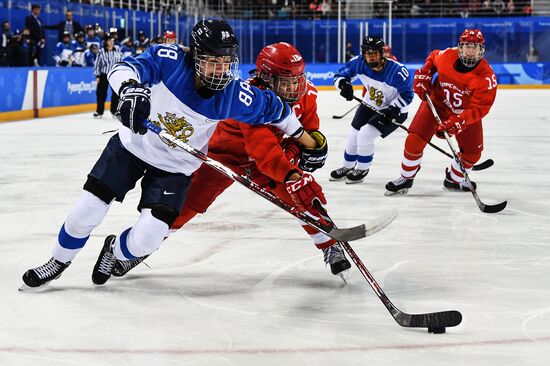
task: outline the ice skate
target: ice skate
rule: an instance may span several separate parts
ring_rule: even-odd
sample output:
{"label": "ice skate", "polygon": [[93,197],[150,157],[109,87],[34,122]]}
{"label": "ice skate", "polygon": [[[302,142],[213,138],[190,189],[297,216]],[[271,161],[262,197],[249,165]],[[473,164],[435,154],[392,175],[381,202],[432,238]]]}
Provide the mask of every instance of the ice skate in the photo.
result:
{"label": "ice skate", "polygon": [[340,244],[336,243],[329,247],[322,250],[324,255],[324,262],[329,265],[331,269],[331,273],[334,275],[339,275],[346,284],[347,282],[345,277],[345,273],[352,267],[350,263],[345,256]]}
{"label": "ice skate", "polygon": [[[443,183],[444,187],[448,189],[453,191],[457,191],[470,192],[471,188],[469,184],[464,180],[463,182],[458,183],[453,180],[447,167],[446,170],[446,175],[445,179]],[[471,182],[472,186],[473,186],[474,190],[478,187],[477,186],[475,182]]]}
{"label": "ice skate", "polygon": [[346,184],[355,184],[363,182],[364,178],[368,175],[369,169],[363,170],[358,169],[354,169],[346,175]]}
{"label": "ice skate", "polygon": [[413,183],[414,179],[408,179],[401,176],[399,178],[393,181],[388,182],[385,187],[387,191],[385,193],[386,196],[389,196],[397,194],[406,194],[408,191],[413,185]]}
{"label": "ice skate", "polygon": [[353,170],[353,168],[341,167],[331,172],[329,180],[332,181],[338,181],[346,179],[346,177],[349,172]]}
{"label": "ice skate", "polygon": [[48,262],[40,266],[33,269],[29,269],[22,277],[24,284],[18,289],[21,291],[32,289],[44,286],[51,281],[56,279],[60,277],[63,271],[69,266],[71,262],[65,263],[60,262],[53,258],[51,258]]}
{"label": "ice skate", "polygon": [[121,277],[128,273],[130,270],[134,268],[142,262],[149,256],[147,255],[145,256],[129,260],[115,260],[115,264],[111,274],[116,277]]}
{"label": "ice skate", "polygon": [[105,284],[111,276],[115,263],[116,259],[114,256],[113,251],[114,243],[116,239],[116,235],[109,235],[105,240],[104,245],[101,251],[93,270],[92,276],[92,280],[94,284],[99,285]]}

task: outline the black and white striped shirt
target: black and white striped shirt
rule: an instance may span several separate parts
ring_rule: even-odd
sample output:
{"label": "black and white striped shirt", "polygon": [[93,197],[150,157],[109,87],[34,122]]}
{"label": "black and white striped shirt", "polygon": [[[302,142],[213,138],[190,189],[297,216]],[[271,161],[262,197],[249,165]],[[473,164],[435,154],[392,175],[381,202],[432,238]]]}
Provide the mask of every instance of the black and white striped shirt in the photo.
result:
{"label": "black and white striped shirt", "polygon": [[94,66],[94,76],[98,77],[102,74],[108,74],[114,65],[122,60],[122,53],[114,49],[108,51],[104,49],[100,49],[97,55]]}

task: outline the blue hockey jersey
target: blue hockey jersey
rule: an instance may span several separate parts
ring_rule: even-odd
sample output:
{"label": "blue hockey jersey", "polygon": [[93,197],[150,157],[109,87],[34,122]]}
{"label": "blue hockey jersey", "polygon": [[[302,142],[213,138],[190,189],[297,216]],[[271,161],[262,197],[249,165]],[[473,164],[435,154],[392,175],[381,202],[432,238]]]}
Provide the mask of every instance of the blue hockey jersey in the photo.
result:
{"label": "blue hockey jersey", "polygon": [[402,113],[406,113],[413,98],[414,94],[412,88],[412,78],[406,67],[399,62],[386,58],[386,62],[384,67],[379,73],[369,67],[362,56],[356,56],[346,63],[334,76],[334,84],[337,88],[341,79],[345,78],[352,81],[358,78],[367,90],[363,100],[375,109],[380,110],[392,106],[396,106],[400,108]]}
{"label": "blue hockey jersey", "polygon": [[[114,67],[109,74],[109,81],[114,90],[118,91],[122,82],[129,79],[135,79],[151,89],[151,111],[149,119],[177,138],[206,153],[209,140],[213,133],[218,122],[224,119],[232,118],[248,124],[261,124],[272,123],[289,135],[293,135],[301,130],[301,126],[288,105],[282,102],[273,92],[258,89],[239,79],[233,80],[225,89],[215,92],[212,97],[205,99],[198,94],[194,86],[195,71],[192,56],[176,45],[154,45],[138,57],[128,57]],[[144,161],[160,169],[171,172],[179,172],[189,175],[199,167],[201,162],[189,154],[150,132],[143,135],[134,134],[127,128],[122,126],[119,131],[121,141],[125,148]]]}

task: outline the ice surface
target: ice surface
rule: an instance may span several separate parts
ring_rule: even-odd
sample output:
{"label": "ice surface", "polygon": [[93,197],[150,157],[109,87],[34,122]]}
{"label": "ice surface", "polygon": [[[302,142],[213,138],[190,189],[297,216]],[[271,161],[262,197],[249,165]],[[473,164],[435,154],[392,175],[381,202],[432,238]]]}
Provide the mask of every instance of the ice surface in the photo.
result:
{"label": "ice surface", "polygon": [[[334,92],[319,92],[319,110],[323,129],[329,138],[330,154],[326,167],[315,174],[328,198],[330,212],[340,226],[357,225],[395,208],[400,214],[386,230],[351,244],[396,306],[406,312],[417,313],[455,309],[463,312],[463,323],[441,335],[430,334],[424,329],[408,329],[398,326],[354,266],[347,287],[323,265],[322,257],[293,217],[235,184],[202,216],[164,243],[159,251],[125,278],[110,280],[104,287],[93,286],[90,274],[106,234],[119,233],[136,222],[139,189],[132,191],[123,205],[116,203],[67,272],[40,293],[17,292],[23,272],[46,261],[63,220],[79,195],[86,176],[110,136],[101,132],[117,128],[117,122],[110,119],[96,120],[85,114],[0,124],[0,251],[0,365],[116,365],[286,365],[547,365],[550,358],[550,171],[548,162],[550,127],[548,103],[550,90],[500,90],[492,112],[485,121],[485,149],[482,159],[493,158],[496,164],[488,170],[471,173],[481,199],[488,204],[508,200],[508,207],[499,214],[481,214],[470,194],[445,191],[442,186],[448,158],[427,146],[422,170],[408,196],[384,197],[384,184],[398,176],[405,135],[401,129],[378,143],[375,159],[366,183],[354,185],[328,181],[329,172],[340,165],[352,114],[339,121],[330,118],[353,107]],[[435,141],[440,146],[448,150],[444,140]]]}

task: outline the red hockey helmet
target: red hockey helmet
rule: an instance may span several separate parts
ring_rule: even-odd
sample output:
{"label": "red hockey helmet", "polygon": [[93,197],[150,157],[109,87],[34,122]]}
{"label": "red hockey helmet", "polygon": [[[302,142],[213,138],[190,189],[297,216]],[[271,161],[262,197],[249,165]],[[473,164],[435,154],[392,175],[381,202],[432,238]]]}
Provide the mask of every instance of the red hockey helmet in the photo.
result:
{"label": "red hockey helmet", "polygon": [[166,43],[170,44],[174,44],[177,42],[176,37],[177,39],[175,32],[167,30],[167,31],[164,32],[163,37],[163,42]]}
{"label": "red hockey helmet", "polygon": [[278,96],[286,102],[290,103],[294,103],[306,93],[307,85],[305,74],[305,63],[299,51],[291,44],[284,42],[280,42],[263,47],[256,59],[256,75],[266,82]]}
{"label": "red hockey helmet", "polygon": [[485,39],[482,33],[479,29],[465,29],[459,38],[459,42],[458,46],[459,50],[459,57],[463,64],[468,67],[472,67],[476,65],[483,57],[485,49]]}
{"label": "red hockey helmet", "polygon": [[176,35],[175,32],[167,30],[166,32],[165,30],[164,37],[166,39],[176,39]]}

